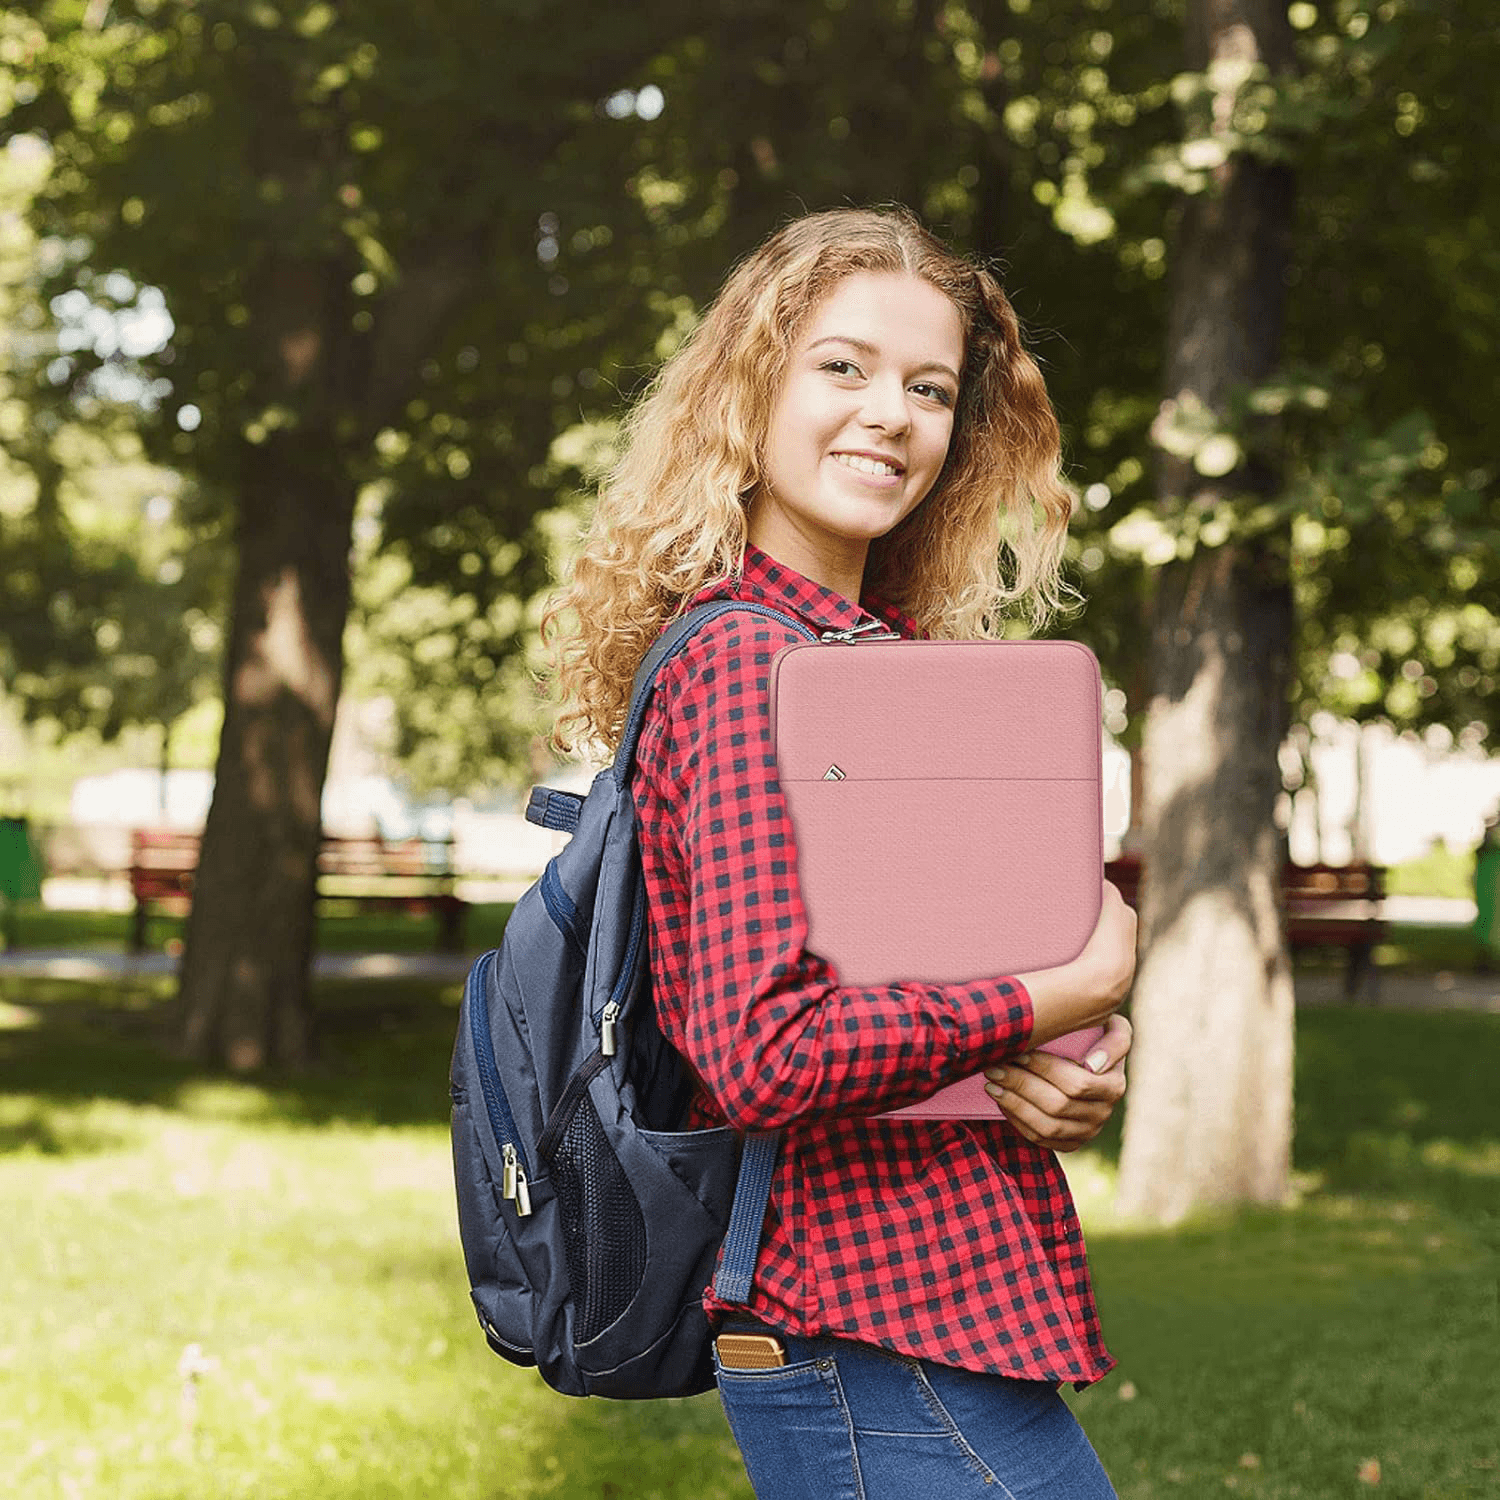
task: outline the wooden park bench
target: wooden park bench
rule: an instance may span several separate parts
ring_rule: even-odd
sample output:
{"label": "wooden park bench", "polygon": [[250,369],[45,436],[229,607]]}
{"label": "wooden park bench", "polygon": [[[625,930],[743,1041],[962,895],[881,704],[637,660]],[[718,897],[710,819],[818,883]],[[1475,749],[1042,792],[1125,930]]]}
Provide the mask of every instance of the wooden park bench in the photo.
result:
{"label": "wooden park bench", "polygon": [[[349,902],[361,907],[395,908],[438,917],[438,947],[445,951],[459,951],[467,903],[456,894],[451,842],[417,838],[389,842],[379,838],[324,838],[318,857],[317,897],[320,903]],[[149,915],[154,911],[183,916],[190,909],[201,841],[197,833],[140,829],[132,831],[129,878],[134,905],[130,937],[131,952],[145,951]]]}
{"label": "wooden park bench", "polygon": [[[1351,1000],[1364,987],[1373,999],[1378,987],[1378,973],[1373,964],[1373,947],[1386,939],[1388,930],[1384,916],[1385,868],[1361,861],[1342,866],[1322,864],[1300,865],[1288,861],[1282,868],[1281,885],[1289,947],[1298,950],[1331,947],[1344,949],[1347,955],[1343,991]],[[1106,864],[1106,877],[1118,886],[1126,902],[1137,907],[1142,871],[1139,856],[1124,855]]]}

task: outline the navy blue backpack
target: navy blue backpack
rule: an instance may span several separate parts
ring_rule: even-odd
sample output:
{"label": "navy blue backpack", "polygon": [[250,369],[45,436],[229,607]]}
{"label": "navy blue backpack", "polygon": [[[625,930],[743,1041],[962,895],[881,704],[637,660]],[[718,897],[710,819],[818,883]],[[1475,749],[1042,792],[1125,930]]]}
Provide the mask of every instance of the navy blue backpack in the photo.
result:
{"label": "navy blue backpack", "polygon": [[520,1365],[535,1365],[546,1383],[565,1394],[644,1398],[694,1394],[713,1386],[710,1331],[700,1298],[711,1276],[722,1300],[743,1304],[749,1295],[778,1144],[775,1133],[739,1138],[730,1128],[682,1130],[693,1082],[658,1028],[650,991],[646,906],[630,774],[641,723],[661,666],[709,621],[730,610],[747,610],[784,621],[811,639],[813,632],[778,611],[736,600],[701,605],[671,626],[641,664],[616,761],[596,778],[587,796],[541,787],[532,792],[527,818],[573,836],[516,904],[499,949],[480,956],[466,982],[451,1073],[452,1135],[461,1241],[479,1321],[494,1352]]}

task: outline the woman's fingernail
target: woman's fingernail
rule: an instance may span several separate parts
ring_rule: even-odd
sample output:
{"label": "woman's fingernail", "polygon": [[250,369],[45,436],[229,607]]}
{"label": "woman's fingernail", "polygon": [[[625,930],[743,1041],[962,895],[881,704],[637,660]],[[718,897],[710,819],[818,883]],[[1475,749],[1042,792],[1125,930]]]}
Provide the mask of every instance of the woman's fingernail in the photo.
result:
{"label": "woman's fingernail", "polygon": [[1096,1074],[1102,1073],[1108,1065],[1108,1053],[1101,1049],[1090,1053],[1085,1061],[1085,1065],[1088,1069]]}

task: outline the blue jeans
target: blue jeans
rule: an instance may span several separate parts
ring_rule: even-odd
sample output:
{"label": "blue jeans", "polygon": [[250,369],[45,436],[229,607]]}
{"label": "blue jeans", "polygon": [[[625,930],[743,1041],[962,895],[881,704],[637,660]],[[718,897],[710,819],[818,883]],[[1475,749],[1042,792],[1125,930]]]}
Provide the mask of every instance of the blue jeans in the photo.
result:
{"label": "blue jeans", "polygon": [[727,1370],[716,1363],[719,1392],[758,1500],[963,1500],[970,1496],[996,1500],[1114,1500],[1115,1493],[1088,1440],[1052,1383],[970,1373],[842,1339],[779,1336],[786,1349],[787,1365],[765,1370]]}

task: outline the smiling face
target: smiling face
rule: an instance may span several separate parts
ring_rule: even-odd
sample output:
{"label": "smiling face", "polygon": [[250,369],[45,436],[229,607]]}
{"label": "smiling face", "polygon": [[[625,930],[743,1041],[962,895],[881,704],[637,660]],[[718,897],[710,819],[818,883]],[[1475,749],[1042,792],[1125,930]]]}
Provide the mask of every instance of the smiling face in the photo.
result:
{"label": "smiling face", "polygon": [[749,540],[786,565],[850,598],[857,599],[870,542],[888,533],[924,499],[942,470],[951,437],[964,353],[962,319],[952,300],[927,282],[909,274],[860,271],[843,278],[811,314],[796,340],[769,422],[765,447],[765,480],[752,499],[749,512]]}

